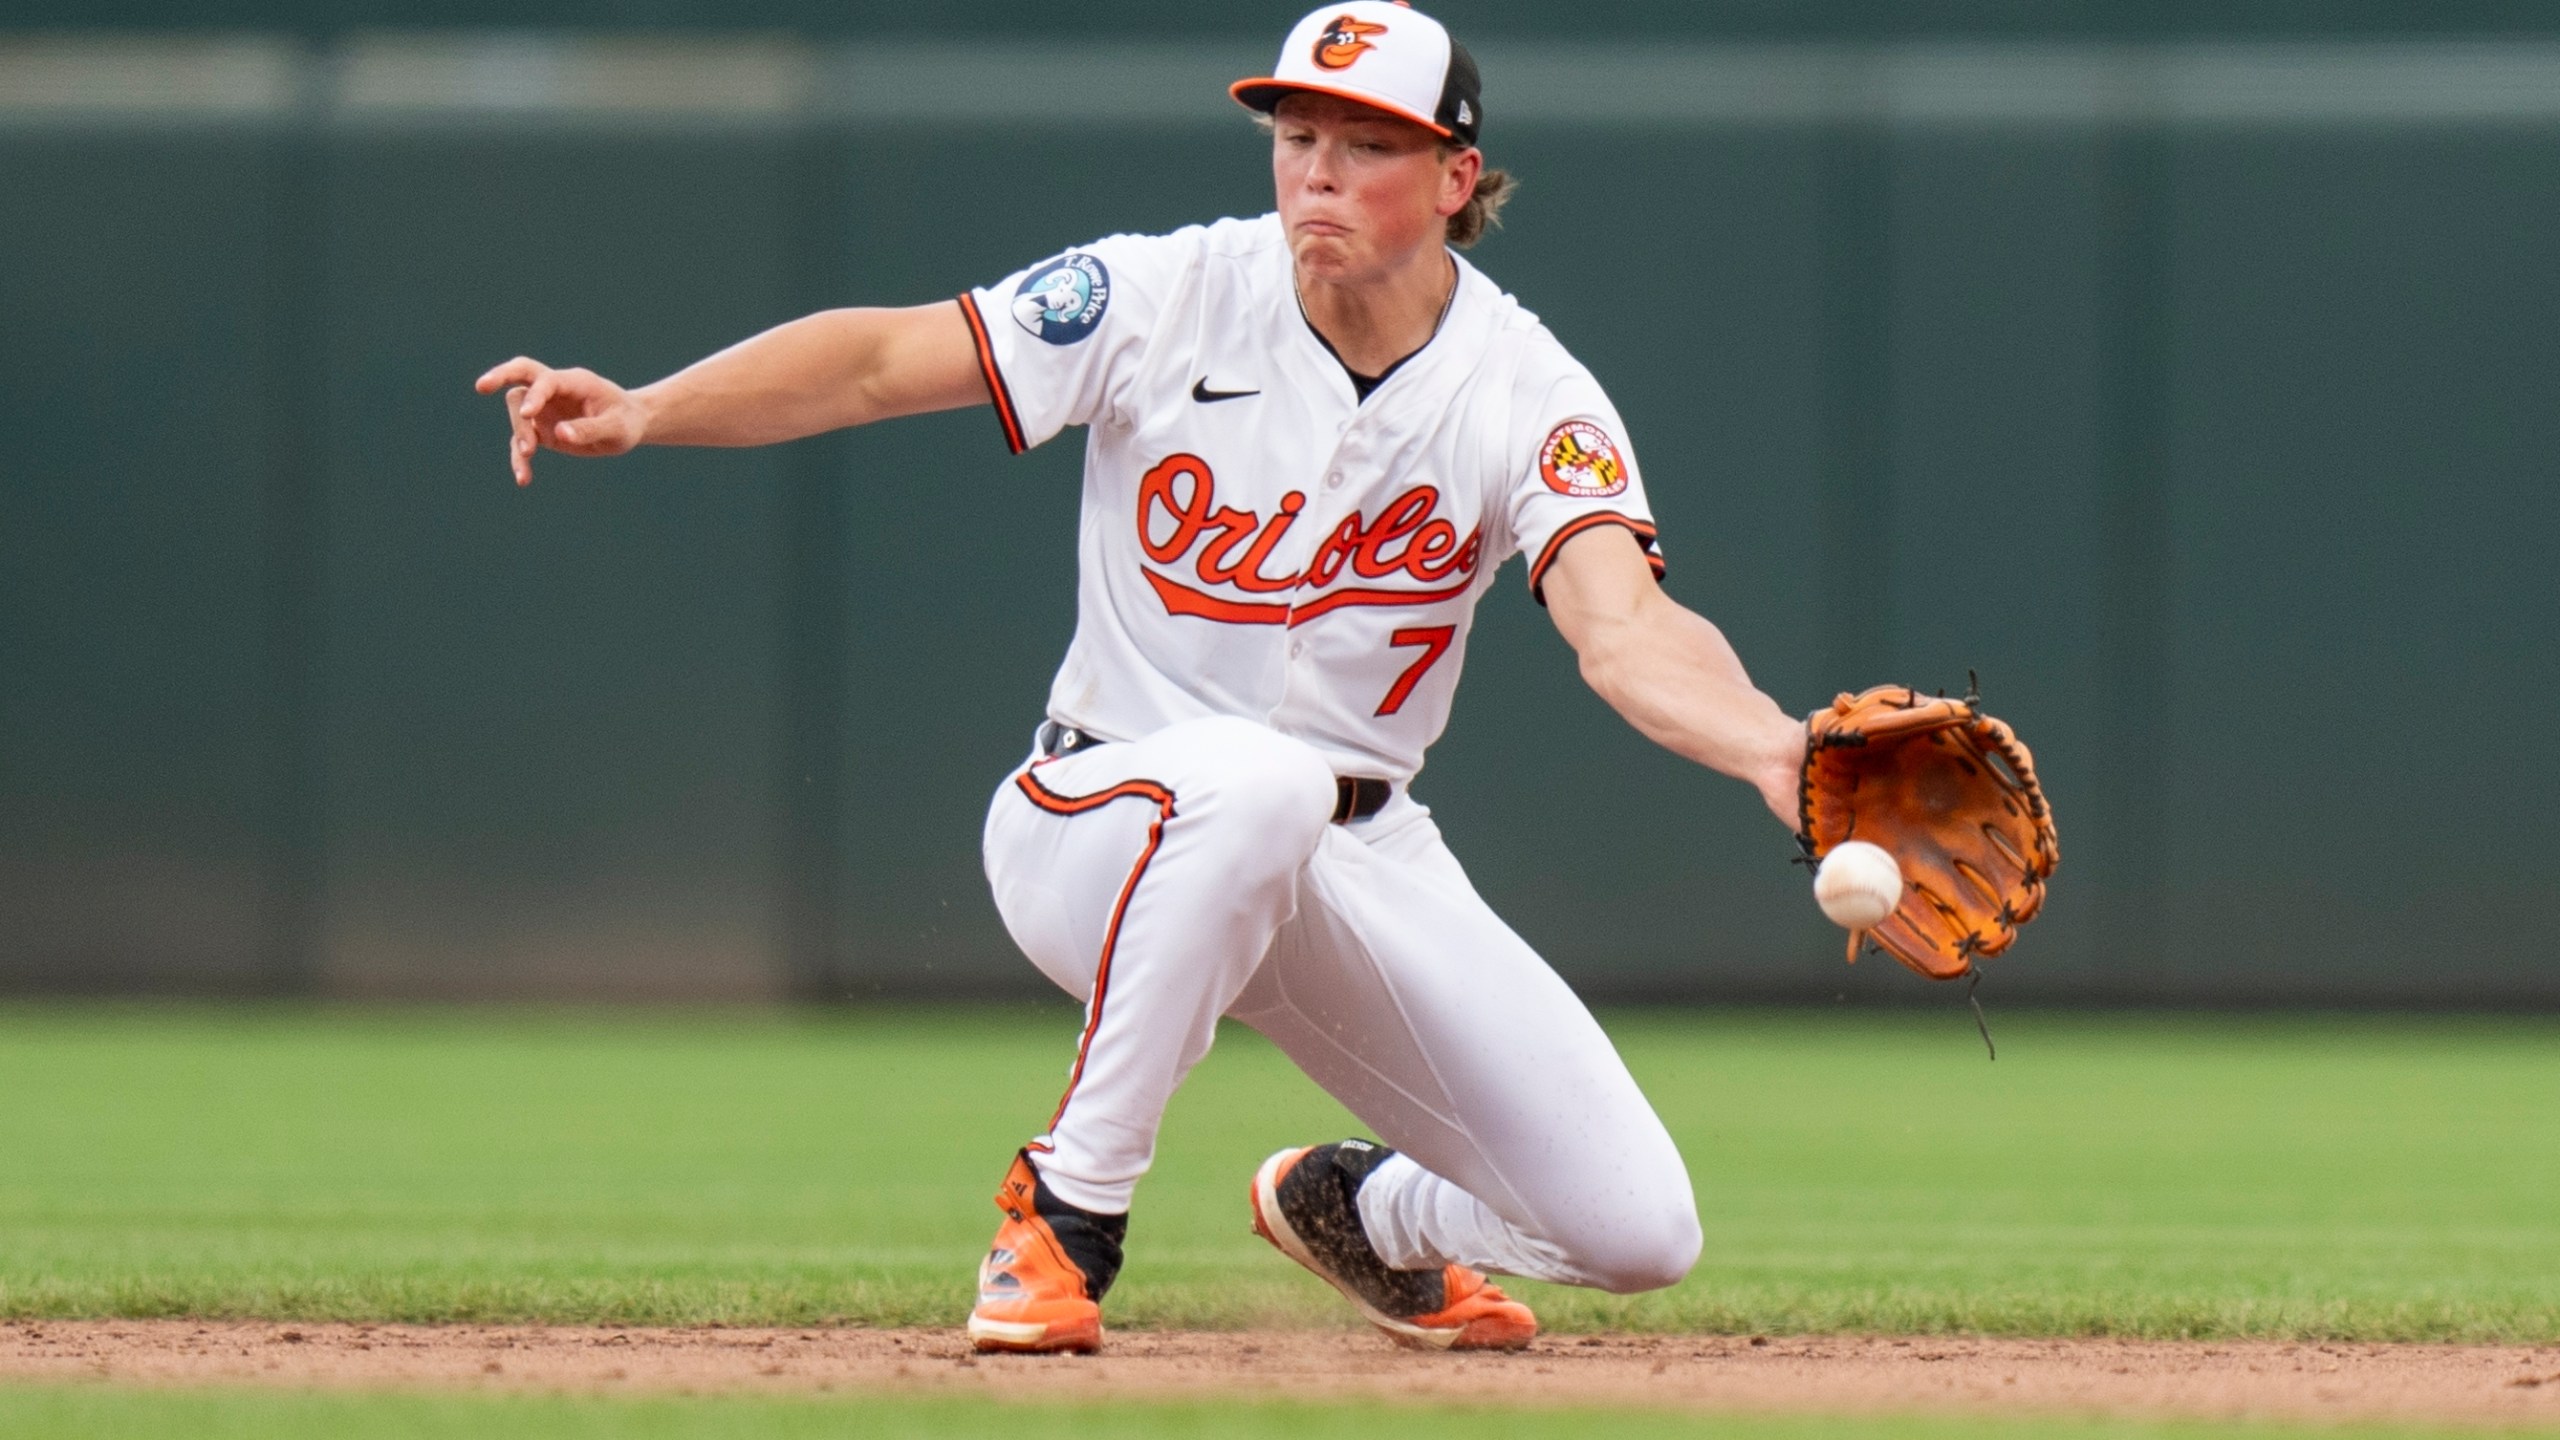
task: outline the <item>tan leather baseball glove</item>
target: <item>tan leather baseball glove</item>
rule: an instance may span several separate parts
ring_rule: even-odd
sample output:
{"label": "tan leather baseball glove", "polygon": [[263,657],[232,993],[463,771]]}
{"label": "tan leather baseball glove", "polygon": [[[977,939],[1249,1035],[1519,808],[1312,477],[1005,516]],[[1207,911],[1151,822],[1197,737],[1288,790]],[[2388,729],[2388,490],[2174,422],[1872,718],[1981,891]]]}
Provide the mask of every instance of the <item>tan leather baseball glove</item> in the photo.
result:
{"label": "tan leather baseball glove", "polygon": [[2007,724],[1979,712],[1978,700],[1923,696],[1905,686],[1880,686],[1856,695],[1840,694],[1831,707],[1808,717],[1809,746],[1800,780],[1800,844],[1815,862],[1844,840],[1865,840],[1890,852],[1901,868],[1906,887],[1900,905],[1872,931],[1851,934],[1848,952],[1853,962],[1864,938],[1921,975],[1942,981],[1972,974],[1976,957],[2000,954],[2039,911],[2059,857],[2056,828],[2028,751]]}

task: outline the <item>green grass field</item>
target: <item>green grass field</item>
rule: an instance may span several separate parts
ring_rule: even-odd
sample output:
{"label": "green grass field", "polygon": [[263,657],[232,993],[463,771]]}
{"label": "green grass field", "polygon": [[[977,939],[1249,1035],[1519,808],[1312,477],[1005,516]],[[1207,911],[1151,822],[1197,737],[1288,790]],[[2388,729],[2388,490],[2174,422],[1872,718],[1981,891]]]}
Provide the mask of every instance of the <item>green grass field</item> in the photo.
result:
{"label": "green grass field", "polygon": [[[196,1315],[318,1319],[957,1324],[995,1215],[987,1199],[1013,1147],[1045,1118],[1073,1044],[1073,1010],[918,1010],[830,1016],[14,1006],[0,1017],[0,1314],[21,1317]],[[2560,1026],[2548,1021],[2001,1016],[2002,1059],[1988,1064],[1959,1009],[1926,1013],[1627,1013],[1611,1025],[1690,1160],[1707,1225],[1706,1257],[1680,1288],[1626,1299],[1524,1285],[1550,1327],[2554,1341],[2560,1333]],[[1178,1100],[1131,1225],[1131,1259],[1110,1310],[1119,1326],[1349,1325],[1326,1291],[1249,1236],[1240,1199],[1253,1164],[1274,1147],[1346,1134],[1349,1120],[1255,1036],[1231,1030]]]}
{"label": "green grass field", "polygon": [[197,1440],[485,1440],[493,1435],[550,1440],[722,1440],[750,1434],[761,1440],[931,1440],[960,1435],[1027,1434],[1046,1440],[1158,1440],[1211,1435],[1223,1440],[1376,1440],[1380,1436],[1464,1436],[1468,1440],[1577,1440],[1598,1433],[1625,1440],[2087,1440],[2475,1440],[2502,1432],[2398,1425],[2350,1426],[2113,1421],[2045,1416],[2011,1421],[1978,1417],[1700,1417],[1638,1411],[1457,1409],[1235,1402],[1006,1405],[934,1398],[602,1400],[590,1397],[121,1391],[95,1387],[0,1388],[0,1432],[18,1440],[121,1440],[140,1435],[185,1436]]}

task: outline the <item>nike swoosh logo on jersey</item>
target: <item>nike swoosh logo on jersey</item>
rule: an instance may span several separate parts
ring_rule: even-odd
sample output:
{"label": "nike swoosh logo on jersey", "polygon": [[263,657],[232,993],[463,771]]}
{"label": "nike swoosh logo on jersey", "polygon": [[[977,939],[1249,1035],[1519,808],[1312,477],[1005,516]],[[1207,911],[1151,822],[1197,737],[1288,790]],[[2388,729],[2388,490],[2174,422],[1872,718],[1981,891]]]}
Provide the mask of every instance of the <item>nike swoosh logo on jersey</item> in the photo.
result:
{"label": "nike swoosh logo on jersey", "polygon": [[1259,390],[1214,391],[1207,388],[1205,376],[1192,386],[1191,395],[1196,402],[1205,404],[1257,395]]}

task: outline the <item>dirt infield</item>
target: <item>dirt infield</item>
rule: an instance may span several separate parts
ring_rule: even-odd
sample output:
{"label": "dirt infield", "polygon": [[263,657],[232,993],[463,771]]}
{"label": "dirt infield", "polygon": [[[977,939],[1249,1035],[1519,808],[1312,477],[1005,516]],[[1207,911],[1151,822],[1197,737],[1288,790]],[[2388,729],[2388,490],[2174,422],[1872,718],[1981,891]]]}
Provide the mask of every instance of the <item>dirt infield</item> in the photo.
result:
{"label": "dirt infield", "polygon": [[242,1383],[352,1387],[498,1387],[605,1392],[936,1391],[1046,1399],[1372,1396],[1419,1402],[1625,1405],[1727,1411],[1999,1410],[2146,1416],[2396,1419],[2560,1424],[2560,1348],[1861,1337],[1556,1336],[1519,1355],[1455,1356],[1405,1353],[1364,1332],[1115,1333],[1101,1357],[976,1357],[956,1331],[436,1327],[173,1321],[0,1323],[0,1379],[98,1379],[155,1386]]}

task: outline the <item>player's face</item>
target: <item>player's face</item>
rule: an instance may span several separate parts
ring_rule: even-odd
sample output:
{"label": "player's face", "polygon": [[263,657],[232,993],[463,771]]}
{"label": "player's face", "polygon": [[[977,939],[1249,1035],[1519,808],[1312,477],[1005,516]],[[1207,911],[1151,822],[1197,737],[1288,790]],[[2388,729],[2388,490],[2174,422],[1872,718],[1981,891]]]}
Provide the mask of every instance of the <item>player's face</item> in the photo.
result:
{"label": "player's face", "polygon": [[1273,116],[1273,166],[1278,209],[1300,274],[1337,283],[1355,283],[1392,272],[1420,250],[1443,243],[1446,219],[1462,206],[1472,186],[1476,151],[1444,155],[1438,136],[1420,126],[1358,103],[1323,95],[1301,94],[1283,100]]}

